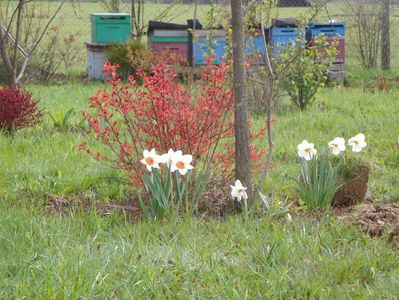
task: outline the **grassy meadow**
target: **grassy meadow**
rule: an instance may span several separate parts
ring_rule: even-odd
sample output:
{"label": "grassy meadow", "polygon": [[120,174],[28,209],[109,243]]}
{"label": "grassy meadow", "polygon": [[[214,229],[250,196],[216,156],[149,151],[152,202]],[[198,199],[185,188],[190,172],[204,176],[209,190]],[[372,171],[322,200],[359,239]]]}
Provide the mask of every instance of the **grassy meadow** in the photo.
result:
{"label": "grassy meadow", "polygon": [[[372,238],[350,223],[328,213],[318,218],[295,215],[291,224],[262,214],[245,217],[235,214],[222,219],[200,218],[173,218],[163,221],[140,220],[134,221],[118,210],[102,213],[75,208],[56,213],[46,210],[49,199],[87,199],[93,203],[123,202],[135,192],[122,178],[124,173],[101,164],[76,148],[81,142],[92,141],[91,135],[79,129],[82,111],[87,109],[87,99],[98,90],[105,87],[104,83],[72,80],[66,84],[45,83],[39,84],[27,83],[26,87],[39,102],[39,107],[46,112],[43,122],[36,126],[18,131],[13,138],[0,133],[0,299],[200,299],[204,298],[235,299],[399,299],[399,253],[388,241],[388,237]],[[388,92],[377,92],[375,78],[379,71],[366,73],[358,68],[353,56],[349,54],[350,77],[360,81],[355,87],[345,88],[338,86],[320,89],[314,104],[304,112],[296,110],[285,97],[276,104],[274,132],[274,165],[262,191],[279,202],[298,200],[295,180],[300,171],[296,146],[305,138],[320,149],[336,136],[349,138],[360,132],[365,134],[368,145],[361,154],[371,165],[369,196],[379,203],[399,202],[399,88],[394,85]],[[83,72],[86,67],[84,42],[90,37],[89,13],[103,10],[99,3],[80,3],[73,8],[67,5],[54,23],[61,25],[64,34],[80,31],[79,41],[82,45],[82,64],[74,67],[76,72]],[[71,120],[73,130],[62,132],[54,127],[49,114],[55,115],[73,108],[75,112]],[[181,5],[176,8],[170,21],[183,22],[193,14],[193,6]],[[254,114],[253,131],[263,126],[264,122],[262,115]],[[147,8],[155,13],[162,9],[160,5],[150,4]],[[255,147],[266,149],[267,140],[258,140]],[[200,6],[199,17],[204,16],[210,7]],[[388,76],[397,76],[398,65],[394,69]],[[298,13],[293,10],[281,10],[282,14]],[[339,7],[331,7],[335,14],[339,15]]]}
{"label": "grassy meadow", "polygon": [[[47,115],[44,122],[35,128],[21,130],[12,138],[0,136],[1,194],[0,221],[0,299],[12,299],[25,297],[30,299],[127,298],[216,298],[240,299],[265,298],[341,299],[348,298],[371,299],[380,298],[395,299],[399,292],[399,261],[396,251],[388,243],[387,238],[373,239],[346,222],[331,215],[315,220],[296,216],[291,224],[264,216],[245,219],[239,216],[231,216],[221,220],[200,219],[159,222],[144,221],[134,222],[120,212],[102,214],[73,209],[61,215],[47,212],[43,206],[49,198],[87,199],[103,202],[122,201],[135,191],[118,179],[121,174],[98,163],[85,154],[77,151],[77,145],[89,138],[84,134],[69,132],[57,132]],[[322,90],[314,106],[305,112],[296,111],[284,101],[279,104],[275,129],[275,167],[262,190],[277,200],[296,199],[297,193],[293,179],[298,175],[299,165],[296,156],[296,145],[305,138],[321,146],[337,135],[348,137],[361,131],[367,136],[368,146],[363,154],[372,164],[370,194],[379,202],[399,201],[399,157],[396,143],[398,131],[398,89],[387,93],[376,94],[358,89],[331,88]],[[34,96],[41,99],[40,107],[53,114],[73,108],[78,112],[86,108],[86,98],[104,85],[95,83],[91,84],[71,83],[63,86],[28,86]],[[80,114],[76,114],[71,122],[77,124],[80,120]],[[262,120],[257,117],[254,128],[262,125]],[[260,141],[257,147],[265,147],[266,141]]]}
{"label": "grassy meadow", "polygon": [[[296,146],[304,139],[311,141],[321,150],[334,136],[342,136],[347,139],[362,131],[367,136],[368,146],[361,154],[372,164],[370,191],[372,197],[385,202],[399,201],[399,160],[397,144],[399,126],[397,116],[399,112],[398,101],[399,89],[384,93],[376,93],[357,88],[349,89],[338,87],[321,90],[314,105],[306,111],[300,112],[290,105],[289,99],[283,99],[276,107],[275,141],[275,159],[276,167],[265,187],[265,192],[285,198],[295,198],[295,183],[293,179],[299,173],[299,165],[297,160]],[[47,112],[42,125],[18,131],[13,139],[1,135],[1,153],[0,162],[2,166],[0,173],[5,183],[3,192],[10,196],[22,193],[39,199],[47,195],[57,195],[87,193],[98,193],[99,198],[107,200],[123,200],[124,195],[131,188],[114,179],[123,175],[97,162],[85,154],[77,151],[77,145],[90,139],[86,134],[73,132],[60,132],[55,129],[48,113],[56,115],[72,108],[76,111],[70,123],[77,125],[81,120],[81,111],[87,110],[87,98],[106,85],[99,83],[84,84],[73,81],[67,85],[53,86],[30,85],[28,87],[36,99],[40,99],[40,107]],[[255,115],[254,130],[265,125],[260,117]],[[266,140],[257,140],[257,147],[266,148]]]}
{"label": "grassy meadow", "polygon": [[245,220],[239,217],[228,217],[225,221],[211,220],[174,221],[165,223],[143,222],[133,224],[123,216],[114,214],[103,216],[93,213],[74,212],[65,216],[45,215],[39,211],[25,208],[1,209],[0,215],[0,295],[3,299],[242,299],[396,299],[399,292],[399,261],[396,253],[385,240],[372,239],[353,227],[332,218],[315,221],[296,219],[291,226],[265,217]]}

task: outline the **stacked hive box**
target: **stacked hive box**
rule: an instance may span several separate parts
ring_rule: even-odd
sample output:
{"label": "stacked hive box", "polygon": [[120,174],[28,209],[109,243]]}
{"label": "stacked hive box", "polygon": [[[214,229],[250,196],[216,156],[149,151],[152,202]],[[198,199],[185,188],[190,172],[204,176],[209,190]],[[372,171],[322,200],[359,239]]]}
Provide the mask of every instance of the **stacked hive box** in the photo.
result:
{"label": "stacked hive box", "polygon": [[269,30],[270,37],[270,41],[272,48],[272,54],[275,59],[282,53],[283,48],[294,42],[298,37],[297,28],[295,19],[272,19],[272,26]]}
{"label": "stacked hive box", "polygon": [[[214,56],[213,64],[219,64],[226,59],[227,43],[227,32],[222,28],[203,29],[200,21],[188,20],[187,25],[150,21],[148,28],[148,43],[157,60],[171,65],[186,66],[200,66],[206,64],[206,58],[210,56]],[[265,54],[265,47],[263,42],[262,35],[258,32],[254,32],[247,40],[245,50],[251,62],[260,61],[259,57]],[[193,29],[194,22],[196,28]]]}
{"label": "stacked hive box", "polygon": [[250,65],[255,65],[264,64],[265,62],[264,57],[266,53],[266,47],[263,37],[263,35],[260,28],[258,28],[258,29],[250,31],[250,33],[246,39],[245,44],[246,42],[245,51],[246,59]]}
{"label": "stacked hive box", "polygon": [[90,78],[103,80],[106,76],[102,72],[103,66],[107,59],[107,55],[106,51],[109,46],[115,44],[125,44],[131,36],[131,22],[130,15],[126,14],[106,13],[102,14],[94,13],[91,16],[91,41],[85,43],[87,48],[88,58],[88,77]]}
{"label": "stacked hive box", "polygon": [[[214,29],[210,30],[197,30],[190,34],[190,58],[191,56],[193,65],[197,66],[206,64],[206,57],[213,55],[214,57],[213,64],[219,64],[224,61],[226,58],[228,43],[227,38],[227,32],[223,29]],[[266,49],[264,44],[262,34],[257,31],[247,36],[245,43],[245,48],[244,50],[249,64],[256,64],[264,62],[262,56],[265,55]]]}
{"label": "stacked hive box", "polygon": [[188,39],[189,41],[187,26],[183,25],[157,22],[154,27],[154,22],[150,23],[148,33],[148,43],[157,60],[168,64],[184,66],[188,64]]}
{"label": "stacked hive box", "polygon": [[311,46],[317,46],[315,43],[315,38],[319,36],[323,35],[327,37],[327,42],[332,46],[335,44],[337,47],[337,54],[330,69],[328,75],[330,80],[337,79],[345,80],[345,71],[346,67],[345,62],[345,23],[341,22],[341,23],[328,23],[324,24],[314,23],[309,24],[306,35],[308,41]]}
{"label": "stacked hive box", "polygon": [[219,64],[225,59],[227,42],[227,31],[220,29],[213,29],[211,30],[197,30],[193,31],[190,35],[190,58],[192,58],[192,64],[196,66],[202,65],[206,64],[206,57],[213,55],[214,57],[213,64]]}

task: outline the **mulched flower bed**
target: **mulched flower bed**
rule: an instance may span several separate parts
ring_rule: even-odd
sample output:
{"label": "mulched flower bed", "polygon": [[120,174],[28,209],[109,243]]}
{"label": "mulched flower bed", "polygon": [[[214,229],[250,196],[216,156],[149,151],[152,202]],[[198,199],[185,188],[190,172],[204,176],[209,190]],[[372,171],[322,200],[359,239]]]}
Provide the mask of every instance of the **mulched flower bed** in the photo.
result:
{"label": "mulched flower bed", "polygon": [[[332,209],[327,215],[335,215],[340,219],[348,221],[361,228],[364,232],[372,237],[383,237],[387,236],[394,246],[399,249],[399,203],[384,204],[368,199],[359,205],[348,207],[337,207]],[[86,211],[94,209],[101,214],[105,215],[115,211],[122,211],[134,220],[141,219],[142,213],[139,200],[132,197],[128,201],[117,203],[109,203],[93,202],[93,199],[85,198],[78,199],[70,197],[58,197],[50,196],[47,201],[45,207],[45,211],[50,214],[61,214],[74,209],[82,209]],[[230,183],[225,180],[219,180],[212,183],[205,193],[199,204],[198,216],[206,216],[219,218],[236,213],[239,209],[230,198]],[[326,216],[326,212],[316,210],[299,212],[298,215],[314,219],[319,219]]]}

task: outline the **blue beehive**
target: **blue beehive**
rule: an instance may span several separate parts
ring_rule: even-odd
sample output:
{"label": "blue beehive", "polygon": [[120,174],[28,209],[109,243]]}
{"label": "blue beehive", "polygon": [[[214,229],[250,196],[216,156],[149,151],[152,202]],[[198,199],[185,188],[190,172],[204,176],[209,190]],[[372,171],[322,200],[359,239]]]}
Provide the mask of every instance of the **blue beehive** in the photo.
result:
{"label": "blue beehive", "polygon": [[298,30],[294,27],[281,28],[277,27],[278,28],[271,28],[270,30],[271,38],[272,52],[273,56],[277,56],[281,53],[283,48],[291,43],[295,42],[298,36],[297,31]]}
{"label": "blue beehive", "polygon": [[227,35],[226,31],[222,30],[196,30],[192,38],[192,49],[193,65],[202,65],[206,64],[206,57],[211,55],[215,55],[214,64],[219,64],[224,61],[225,56],[225,52],[227,41]]}
{"label": "blue beehive", "polygon": [[314,23],[309,23],[308,28],[306,34],[308,40],[310,41],[312,37],[318,36],[323,34],[327,36],[328,37],[344,37],[345,35],[345,30],[346,26],[345,22],[338,22],[336,23],[328,23],[324,24]]}
{"label": "blue beehive", "polygon": [[306,33],[306,38],[310,45],[315,45],[315,37],[323,35],[327,37],[327,42],[331,44],[333,43],[337,43],[337,55],[334,62],[337,63],[343,63],[345,60],[345,34],[346,24],[343,22],[338,22],[334,23],[309,23]]}
{"label": "blue beehive", "polygon": [[265,44],[263,38],[261,34],[255,34],[257,35],[250,36],[246,41],[245,53],[247,57],[247,58],[251,64],[256,64],[257,61],[263,64],[263,60],[259,58],[265,55],[266,51]]}

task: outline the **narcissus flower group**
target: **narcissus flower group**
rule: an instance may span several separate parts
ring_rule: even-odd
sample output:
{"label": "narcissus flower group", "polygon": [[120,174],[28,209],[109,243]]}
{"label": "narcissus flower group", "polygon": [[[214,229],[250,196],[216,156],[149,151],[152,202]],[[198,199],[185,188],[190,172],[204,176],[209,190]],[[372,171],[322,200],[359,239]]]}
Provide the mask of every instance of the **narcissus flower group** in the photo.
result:
{"label": "narcissus flower group", "polygon": [[155,149],[150,150],[152,151],[144,150],[143,153],[144,158],[140,162],[146,166],[148,171],[151,172],[153,168],[160,169],[160,164],[165,164],[169,168],[171,173],[175,172],[175,171],[179,172],[183,176],[190,170],[194,168],[191,164],[192,160],[192,155],[183,155],[181,150],[174,151],[173,149],[169,149],[167,153],[160,155],[157,154]]}
{"label": "narcissus flower group", "polygon": [[[315,148],[313,143],[309,143],[307,140],[303,140],[303,142],[297,146],[298,152],[298,156],[308,161],[312,160],[313,157],[317,155],[317,151]],[[360,133],[353,137],[348,140],[348,144],[352,149],[353,152],[360,152],[368,145],[365,141],[365,134]],[[338,155],[346,150],[345,139],[341,137],[337,137],[328,143],[328,146],[331,151],[333,155]]]}

